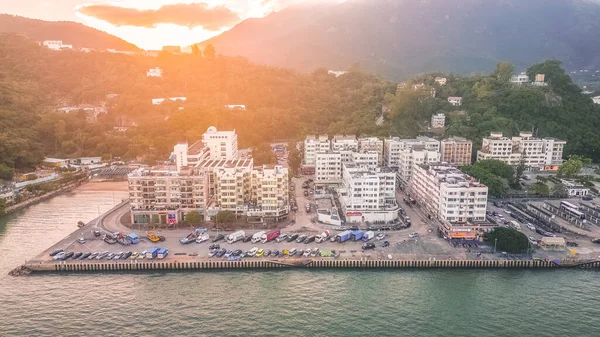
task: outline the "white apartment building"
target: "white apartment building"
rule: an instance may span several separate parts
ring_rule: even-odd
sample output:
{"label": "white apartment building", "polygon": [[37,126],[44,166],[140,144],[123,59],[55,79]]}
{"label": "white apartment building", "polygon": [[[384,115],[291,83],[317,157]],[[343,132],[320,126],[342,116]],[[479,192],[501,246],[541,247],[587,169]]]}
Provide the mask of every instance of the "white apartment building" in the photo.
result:
{"label": "white apartment building", "polygon": [[449,164],[441,163],[416,166],[409,190],[411,195],[426,212],[444,222],[459,224],[485,221],[487,204],[488,188]]}
{"label": "white apartment building", "polygon": [[359,148],[359,143],[356,136],[350,135],[334,135],[331,141],[331,149],[334,151],[348,150],[353,151],[357,151]]}
{"label": "white apartment building", "polygon": [[424,145],[413,145],[412,147],[408,147],[400,152],[400,158],[397,176],[400,184],[406,186],[412,177],[414,169],[417,165],[435,163],[439,162],[441,155],[439,150],[426,148]]}
{"label": "white apartment building", "polygon": [[440,146],[440,152],[441,156],[440,161],[448,163],[454,165],[461,166],[470,165],[472,160],[472,141],[466,139],[461,137],[453,137],[442,140]]}
{"label": "white apartment building", "polygon": [[462,99],[464,98],[455,96],[451,96],[447,98],[448,102],[454,106],[461,106],[462,104]]}
{"label": "white apartment building", "polygon": [[483,139],[482,145],[482,149],[477,152],[477,160],[500,160],[512,166],[518,166],[522,161],[526,167],[533,169],[545,169],[547,165],[549,169],[553,169],[562,162],[562,153],[565,143],[565,141],[548,138],[546,140],[534,137],[531,132],[521,132],[520,136],[511,138],[505,137],[500,133],[492,132],[489,137]]}
{"label": "white apartment building", "polygon": [[391,170],[387,168],[374,168],[370,169],[358,166],[352,163],[343,165],[343,185],[338,191],[340,196],[339,200],[346,218],[347,223],[367,221],[369,222],[382,221],[388,222],[398,219],[398,206],[395,195],[396,187],[396,180],[395,173]]}
{"label": "white apartment building", "polygon": [[147,77],[162,77],[163,71],[161,68],[157,67],[153,68],[152,68],[147,71]]}
{"label": "white apartment building", "polygon": [[128,175],[132,223],[154,223],[173,224],[183,221],[189,212],[198,212],[209,218],[224,210],[234,211],[238,214],[256,217],[274,217],[278,219],[286,216],[289,212],[288,179],[288,169],[279,165],[271,166],[253,167],[253,160],[249,158],[238,159],[237,144],[237,136],[234,131],[228,132],[218,132],[215,127],[210,127],[202,140],[191,145],[185,144],[174,145],[174,165],[138,169]]}
{"label": "white apartment building", "polygon": [[225,159],[229,160],[238,158],[238,138],[235,130],[231,131],[219,131],[212,125],[203,135],[202,139],[204,146],[208,148],[210,152],[210,159]]}
{"label": "white apartment building", "polygon": [[316,163],[316,153],[318,152],[327,151],[331,149],[331,143],[327,135],[323,135],[317,137],[313,135],[306,136],[304,143],[304,164],[308,166],[314,166]]}
{"label": "white apartment building", "polygon": [[401,139],[397,137],[394,137],[385,139],[384,148],[384,162],[386,166],[396,168],[400,166],[401,152],[406,149],[410,149],[416,145],[421,145],[428,151],[435,151],[439,152],[440,146],[440,142],[432,138],[426,137],[418,137],[415,139]]}
{"label": "white apartment building", "polygon": [[379,157],[378,162],[381,167],[383,164],[384,141],[376,137],[367,137],[358,139],[359,145],[359,150],[362,151],[377,152]]}
{"label": "white apartment building", "polygon": [[528,84],[530,81],[529,77],[526,72],[521,72],[521,73],[517,75],[513,75],[510,80],[510,82],[521,85],[524,84]]}
{"label": "white apartment building", "polygon": [[440,128],[444,128],[445,126],[445,122],[446,118],[445,114],[441,113],[436,114],[432,115],[431,120],[431,128],[435,128],[433,129]]}
{"label": "white apartment building", "polygon": [[331,150],[316,152],[315,179],[315,184],[322,185],[335,184],[339,184],[341,180],[342,174],[342,160],[341,153]]}
{"label": "white apartment building", "polygon": [[351,158],[351,162],[357,167],[363,168],[374,169],[379,166],[379,154],[374,151],[360,151],[356,152],[352,152]]}

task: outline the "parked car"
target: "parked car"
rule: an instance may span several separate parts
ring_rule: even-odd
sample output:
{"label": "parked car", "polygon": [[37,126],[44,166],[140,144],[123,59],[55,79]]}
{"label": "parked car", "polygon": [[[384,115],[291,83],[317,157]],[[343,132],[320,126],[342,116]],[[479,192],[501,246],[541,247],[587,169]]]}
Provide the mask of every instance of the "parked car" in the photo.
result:
{"label": "parked car", "polygon": [[254,235],[248,235],[244,237],[243,242],[250,242],[252,240],[252,236]]}
{"label": "parked car", "polygon": [[279,250],[275,250],[272,254],[275,258],[276,257],[280,255],[280,254]]}
{"label": "parked car", "polygon": [[276,242],[278,242],[278,243],[287,239],[288,237],[288,235],[286,234],[281,234],[276,238]]}
{"label": "parked car", "polygon": [[212,242],[218,242],[224,240],[225,236],[222,234],[217,235],[215,238],[213,238]]}
{"label": "parked car", "polygon": [[389,246],[390,245],[389,241],[385,241],[382,243],[382,247],[384,248]]}
{"label": "parked car", "polygon": [[78,252],[76,253],[72,256],[73,261],[74,260],[80,258],[83,254],[82,252]]}
{"label": "parked car", "polygon": [[77,238],[77,242],[81,244],[85,244],[86,242],[86,240],[82,237],[78,239]]}
{"label": "parked car", "polygon": [[258,250],[258,249],[259,248],[255,247],[253,248],[249,251],[247,253],[248,256],[251,257],[255,256],[257,254]]}
{"label": "parked car", "polygon": [[65,250],[61,249],[57,249],[53,251],[49,254],[49,255],[53,257],[54,256],[58,254],[63,252]]}
{"label": "parked car", "polygon": [[409,238],[415,238],[419,236],[420,235],[416,232],[413,232],[409,234]]}
{"label": "parked car", "polygon": [[308,244],[315,241],[315,236],[309,236],[304,240],[304,244]]}
{"label": "parked car", "polygon": [[261,257],[263,256],[265,251],[263,250],[265,249],[261,248],[256,252],[256,257]]}
{"label": "parked car", "polygon": [[293,249],[289,250],[287,255],[289,256],[293,256],[296,255],[297,251],[294,247]]}
{"label": "parked car", "polygon": [[297,243],[301,243],[304,242],[304,241],[307,237],[308,236],[303,234],[299,236],[298,236],[296,240]]}
{"label": "parked car", "polygon": [[220,245],[218,244],[211,244],[213,245],[209,246],[209,250],[213,250],[216,249],[216,250],[220,249]]}
{"label": "parked car", "polygon": [[378,240],[382,240],[387,236],[384,233],[380,233],[376,235],[376,239]]}
{"label": "parked car", "polygon": [[287,238],[287,242],[291,242],[297,239],[298,238],[298,234],[293,234],[291,235]]}
{"label": "parked car", "polygon": [[600,244],[600,238],[593,238],[595,239],[591,239],[591,242],[596,244]]}
{"label": "parked car", "polygon": [[268,257],[271,256],[272,252],[271,250],[267,250],[266,252],[265,250],[264,257]]}
{"label": "parked car", "polygon": [[375,249],[375,244],[373,243],[366,243],[362,246],[362,250],[364,250],[362,251],[369,250]]}

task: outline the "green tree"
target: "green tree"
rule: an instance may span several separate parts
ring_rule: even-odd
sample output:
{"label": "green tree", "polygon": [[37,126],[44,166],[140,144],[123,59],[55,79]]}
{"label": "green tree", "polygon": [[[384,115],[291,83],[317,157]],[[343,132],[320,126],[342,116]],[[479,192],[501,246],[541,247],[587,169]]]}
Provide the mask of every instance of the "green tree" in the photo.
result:
{"label": "green tree", "polygon": [[202,52],[196,43],[191,46],[192,54],[192,55],[202,57]]}
{"label": "green tree", "polygon": [[29,181],[38,179],[38,176],[36,174],[30,173],[32,174],[28,174],[26,177],[27,180]]}
{"label": "green tree", "polygon": [[237,215],[232,211],[219,211],[216,216],[215,219],[217,226],[223,224],[231,224],[237,221]]}
{"label": "green tree", "polygon": [[204,217],[200,214],[197,212],[189,212],[185,217],[185,223],[190,225],[195,226],[199,225],[204,221]]}
{"label": "green tree", "polygon": [[549,194],[555,197],[568,197],[568,193],[566,188],[563,183],[559,183],[554,185]]}
{"label": "green tree", "polygon": [[570,178],[578,174],[583,166],[583,158],[577,155],[569,156],[569,159],[561,164],[558,170],[558,175],[563,177]]}
{"label": "green tree", "polygon": [[543,183],[545,182],[538,181],[532,185],[532,189],[535,194],[538,195],[542,196],[546,196],[550,195],[550,190],[547,184]]}
{"label": "green tree", "polygon": [[0,163],[0,179],[7,181],[11,181],[13,178],[14,173],[14,169],[13,169],[9,167],[3,163]]}
{"label": "green tree", "polygon": [[496,66],[495,70],[492,75],[493,76],[497,78],[499,82],[506,83],[509,81],[514,72],[514,67],[512,63],[508,62],[501,62],[496,65]]}
{"label": "green tree", "polygon": [[203,55],[204,53],[204,57],[210,58],[214,58],[216,55],[216,51],[213,45],[211,44],[209,44],[204,48]]}
{"label": "green tree", "polygon": [[6,200],[2,198],[0,198],[0,215],[4,215],[5,214],[6,204]]}
{"label": "green tree", "polygon": [[252,149],[252,157],[254,161],[254,165],[257,166],[272,164],[277,164],[278,162],[277,156],[268,143],[262,143]]}
{"label": "green tree", "polygon": [[300,168],[302,161],[302,156],[300,152],[295,145],[296,144],[291,143],[293,144],[289,152],[288,158],[288,162],[290,173],[290,177],[293,177],[297,175],[300,170]]}
{"label": "green tree", "polygon": [[527,251],[529,247],[529,243],[528,239],[526,235],[520,232],[510,228],[498,227],[492,231],[485,234],[484,239],[492,245],[495,245],[498,251],[504,251],[510,253],[522,253]]}

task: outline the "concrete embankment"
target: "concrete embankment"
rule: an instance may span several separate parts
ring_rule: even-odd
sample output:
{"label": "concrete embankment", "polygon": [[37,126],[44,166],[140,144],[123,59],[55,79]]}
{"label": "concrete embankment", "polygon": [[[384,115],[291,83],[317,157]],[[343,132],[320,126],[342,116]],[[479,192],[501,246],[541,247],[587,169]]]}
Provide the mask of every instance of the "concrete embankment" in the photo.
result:
{"label": "concrete embankment", "polygon": [[343,260],[329,259],[297,260],[293,261],[289,260],[244,260],[240,261],[196,260],[180,261],[172,260],[146,261],[139,260],[116,262],[109,262],[95,261],[75,263],[28,263],[21,267],[15,276],[26,274],[30,272],[36,273],[51,272],[67,273],[76,272],[114,272],[157,271],[210,270],[237,270],[242,269],[251,270],[300,268],[313,269],[445,269],[560,269],[567,268],[590,269],[600,268],[600,261],[582,261],[560,264],[550,261],[480,260],[443,260],[439,261],[421,260]]}
{"label": "concrete embankment", "polygon": [[40,196],[29,199],[14,205],[8,207],[4,210],[4,214],[0,214],[0,216],[12,213],[20,210],[43,201],[47,200],[62,193],[73,190],[74,189],[81,185],[83,181],[79,181],[64,186],[56,190],[47,193]]}

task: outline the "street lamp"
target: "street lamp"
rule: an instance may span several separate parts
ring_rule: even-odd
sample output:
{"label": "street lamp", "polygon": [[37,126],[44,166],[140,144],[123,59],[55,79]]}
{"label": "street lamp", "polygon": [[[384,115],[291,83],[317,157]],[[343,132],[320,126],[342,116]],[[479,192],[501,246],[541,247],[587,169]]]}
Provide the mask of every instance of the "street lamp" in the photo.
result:
{"label": "street lamp", "polygon": [[496,251],[497,238],[495,238],[494,249],[494,253],[495,255]]}

